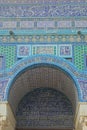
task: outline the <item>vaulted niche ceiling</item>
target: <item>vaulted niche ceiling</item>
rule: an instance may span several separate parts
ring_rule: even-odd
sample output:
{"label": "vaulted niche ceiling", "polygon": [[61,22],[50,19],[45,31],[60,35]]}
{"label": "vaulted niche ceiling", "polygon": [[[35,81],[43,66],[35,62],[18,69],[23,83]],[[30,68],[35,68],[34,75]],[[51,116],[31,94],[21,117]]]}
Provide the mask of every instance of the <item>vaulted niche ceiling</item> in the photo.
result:
{"label": "vaulted niche ceiling", "polygon": [[36,65],[32,66],[24,71],[16,77],[16,79],[12,85],[9,93],[8,102],[9,102],[14,113],[15,114],[19,103],[24,96],[28,93],[32,91],[37,88],[52,88],[61,92],[69,99],[72,104],[74,112],[75,112],[76,106],[78,100],[78,96],[76,88],[74,83],[70,76],[68,75],[60,69],[58,67],[45,64],[39,64],[41,65]]}
{"label": "vaulted niche ceiling", "polygon": [[16,127],[21,129],[24,128],[34,128],[32,129],[37,128],[52,128],[50,129],[55,128],[73,128],[73,118],[74,120],[72,105],[68,98],[62,93],[59,91],[52,88],[48,88],[43,87],[45,88],[37,88],[30,92],[26,95],[23,98],[20,102],[17,109],[16,115],[17,125]]}

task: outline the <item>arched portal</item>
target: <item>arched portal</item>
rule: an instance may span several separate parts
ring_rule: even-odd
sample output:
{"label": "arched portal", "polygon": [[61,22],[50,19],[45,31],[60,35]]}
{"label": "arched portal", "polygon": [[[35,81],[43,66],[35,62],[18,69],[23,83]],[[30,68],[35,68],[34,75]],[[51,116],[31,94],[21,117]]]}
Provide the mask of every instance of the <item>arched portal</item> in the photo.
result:
{"label": "arched portal", "polygon": [[[37,62],[33,64],[30,62],[29,68],[28,66],[22,69],[21,70],[21,71],[17,73],[10,85],[10,88],[8,92],[8,101],[10,105],[15,116],[16,118],[16,113],[21,100],[27,94],[39,88],[39,89],[43,88],[47,89],[52,89],[57,91],[61,93],[66,96],[66,100],[67,98],[70,102],[72,107],[73,114],[73,118],[74,117],[78,100],[79,100],[79,95],[77,83],[73,76],[67,71],[61,68],[64,68],[62,67],[61,67],[56,64],[52,62],[48,63],[44,61],[44,62],[41,63],[41,60],[40,63],[37,63]],[[51,61],[55,59],[53,57],[52,60],[50,56]],[[57,129],[61,128],[62,127],[58,126]],[[42,55],[42,59],[44,60],[44,58]],[[69,128],[67,124],[67,129]],[[46,57],[45,55],[45,59],[46,61]],[[33,126],[33,128],[37,128],[35,127]],[[34,61],[34,59],[31,60]],[[24,105],[27,106],[27,105],[28,104]],[[35,60],[36,62],[36,57]],[[26,62],[27,64],[27,59]],[[23,65],[22,63],[21,65]],[[61,66],[63,66],[62,64]],[[56,59],[57,61],[57,58]],[[65,69],[65,66],[64,67]],[[68,113],[68,110],[67,111]],[[22,124],[21,125],[22,127]],[[26,129],[26,126],[25,127]]]}

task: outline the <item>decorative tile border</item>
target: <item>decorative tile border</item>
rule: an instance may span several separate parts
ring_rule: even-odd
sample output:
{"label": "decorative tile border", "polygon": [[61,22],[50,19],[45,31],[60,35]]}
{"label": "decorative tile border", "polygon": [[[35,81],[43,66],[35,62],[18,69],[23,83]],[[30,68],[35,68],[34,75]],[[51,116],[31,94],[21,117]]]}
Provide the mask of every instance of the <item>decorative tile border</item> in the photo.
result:
{"label": "decorative tile border", "polygon": [[[14,44],[18,43],[16,44],[20,43],[18,44],[23,43],[23,44],[27,43],[31,44],[32,43],[40,43],[38,44],[42,43],[47,42],[45,43],[50,43],[55,44],[53,43],[61,44],[59,43],[63,44],[67,44],[65,43],[70,44],[74,44],[78,43],[78,44],[82,42],[82,39],[77,35],[70,35],[66,34],[65,36],[65,34],[61,35],[63,34],[59,35],[55,34],[56,35],[52,34],[46,36],[46,32],[45,34],[41,34],[41,35],[37,33],[36,35],[31,33],[31,36],[30,34],[28,35],[26,34],[25,36],[25,31],[23,35],[18,35],[20,34],[13,36],[15,37],[13,37],[9,35],[3,35],[1,36],[0,34],[0,43],[9,44],[9,43],[13,45],[14,42]],[[85,39],[84,40],[86,41],[81,44],[86,44],[87,42],[87,35],[85,35]]]}
{"label": "decorative tile border", "polygon": [[[68,65],[69,63],[66,64],[66,67],[68,67],[71,71],[76,77],[84,77],[84,78],[87,78],[87,72],[85,71],[85,72],[81,72],[79,70],[77,71],[77,68],[75,69],[75,66],[73,64]],[[12,71],[10,70],[5,72],[5,75],[7,77],[13,75],[13,73],[17,70],[17,68],[20,68],[21,66],[20,67],[16,67],[14,71]],[[3,77],[3,73],[2,72],[0,72],[0,78],[2,78]],[[37,55],[35,55],[36,52],[35,52],[35,48],[32,53],[34,55],[37,56]],[[43,54],[43,55],[48,56],[46,54]],[[65,66],[65,63],[64,63],[64,66]],[[64,60],[63,58],[62,60]],[[60,59],[59,62],[60,62]],[[65,57],[65,58],[67,58]],[[64,62],[62,61],[62,62]],[[22,58],[22,57],[21,57]],[[66,61],[67,62],[67,61]],[[74,70],[75,69],[75,70]]]}

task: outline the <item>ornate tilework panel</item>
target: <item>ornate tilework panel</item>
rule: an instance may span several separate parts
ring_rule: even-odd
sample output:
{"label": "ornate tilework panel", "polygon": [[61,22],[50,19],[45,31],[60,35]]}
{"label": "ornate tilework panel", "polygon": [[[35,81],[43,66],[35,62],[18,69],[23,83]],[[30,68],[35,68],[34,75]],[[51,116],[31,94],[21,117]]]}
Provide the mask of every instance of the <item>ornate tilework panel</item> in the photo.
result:
{"label": "ornate tilework panel", "polygon": [[22,57],[28,57],[31,53],[31,46],[27,45],[18,45],[17,48],[17,57],[21,58]]}
{"label": "ornate tilework panel", "polygon": [[57,23],[57,27],[60,28],[68,28],[72,27],[72,21],[58,21]]}
{"label": "ornate tilework panel", "polygon": [[1,80],[0,83],[0,100],[1,102],[4,98],[5,93],[5,89],[7,85],[9,79],[3,79],[5,80]]}
{"label": "ornate tilework panel", "polygon": [[74,5],[68,4],[70,5],[64,4],[60,4],[59,6],[55,4],[56,5],[48,5],[44,4],[46,5],[30,5],[32,6],[28,5],[27,6],[23,5],[16,5],[18,6],[11,5],[7,6],[9,5],[3,5],[5,6],[0,5],[0,18],[9,17],[17,17],[15,18],[22,17],[27,17],[25,18],[30,17],[59,17],[57,16],[66,17],[71,17],[78,16],[76,17],[83,16],[87,16],[87,6],[86,4],[80,5],[82,4],[72,4]]}
{"label": "ornate tilework panel", "polygon": [[66,58],[71,57],[72,57],[72,45],[62,44],[64,45],[59,45],[59,56],[62,57],[68,57]]}
{"label": "ornate tilework panel", "polygon": [[47,88],[38,88],[31,92],[22,99],[18,107],[17,114],[16,113],[17,121],[17,127],[19,128],[23,127],[21,128],[62,128],[66,127],[68,128],[72,128],[73,124],[73,112],[72,107],[70,102],[66,97],[66,96],[61,93],[60,92],[53,89]]}
{"label": "ornate tilework panel", "polygon": [[20,28],[34,28],[34,21],[20,21]]}
{"label": "ornate tilework panel", "polygon": [[38,21],[37,23],[37,27],[40,28],[46,28],[44,29],[49,28],[55,28],[55,21]]}
{"label": "ornate tilework panel", "polygon": [[34,46],[33,44],[32,49],[32,53],[33,55],[38,54],[48,54],[57,55],[57,46],[55,45],[36,45]]}
{"label": "ornate tilework panel", "polygon": [[87,25],[87,21],[85,20],[78,20],[80,21],[75,21],[75,27],[85,27],[86,29]]}
{"label": "ornate tilework panel", "polygon": [[5,59],[6,68],[9,68],[10,67],[15,63],[16,59],[16,46],[12,45],[14,46],[1,45],[0,48],[0,54],[3,55],[4,55],[4,56],[6,60]]}
{"label": "ornate tilework panel", "polygon": [[82,92],[82,96],[83,100],[87,101],[87,81],[79,81],[81,90]]}
{"label": "ornate tilework panel", "polygon": [[86,53],[87,55],[87,45],[74,45],[73,49],[74,47],[74,53],[73,51],[74,55],[74,63],[77,67],[77,68],[81,70],[85,69],[85,65],[84,58]]}

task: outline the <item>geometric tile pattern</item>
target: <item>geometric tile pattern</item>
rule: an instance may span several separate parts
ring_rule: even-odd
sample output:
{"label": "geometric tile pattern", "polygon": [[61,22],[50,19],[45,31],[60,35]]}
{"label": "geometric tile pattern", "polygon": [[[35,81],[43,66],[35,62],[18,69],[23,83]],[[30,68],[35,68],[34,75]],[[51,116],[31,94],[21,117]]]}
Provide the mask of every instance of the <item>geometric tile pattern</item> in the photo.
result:
{"label": "geometric tile pattern", "polygon": [[73,55],[75,67],[76,65],[78,69],[83,70],[85,69],[85,63],[84,58],[86,61],[85,56],[86,53],[87,55],[87,45],[75,45],[73,48],[74,53],[73,51],[74,57]]}
{"label": "geometric tile pattern", "polygon": [[[87,73],[87,33],[84,38],[85,44],[83,41],[80,36],[77,35],[77,30],[82,29],[82,32],[85,33],[84,27],[86,30],[87,26],[87,0],[70,0],[68,3],[68,0],[41,0],[17,0],[13,1],[9,0],[1,0],[0,3],[0,18],[1,16],[0,25],[0,34],[1,32],[0,39],[0,71],[3,69],[7,68],[11,68],[12,64],[13,66],[17,60],[17,55],[19,59],[23,57],[26,57],[31,55],[40,54],[51,54],[67,58],[72,58],[73,56],[73,61],[76,67],[80,70],[85,70],[85,68]],[[54,84],[54,78],[55,72],[50,75],[49,71],[51,73],[51,70],[47,69],[47,73],[44,78],[43,75],[39,75],[39,77],[42,76],[44,80],[46,82],[51,85],[50,86]],[[80,86],[82,90],[82,99],[87,100],[87,82],[85,81],[81,81]],[[6,84],[5,83],[5,82],[0,80],[1,91],[0,92],[0,98],[3,98],[3,95],[4,91],[2,90]],[[82,74],[77,71],[76,72],[72,70],[72,65],[71,68],[64,62],[62,65],[69,67],[75,76],[80,76],[80,74]],[[9,30],[13,29],[18,35],[15,36],[15,39],[9,35]],[[37,87],[39,83],[40,82],[36,82],[36,81],[41,79],[36,78],[37,77],[37,75],[34,80],[32,76],[33,81],[35,80],[36,84]],[[43,43],[49,43],[47,46],[43,45],[37,46],[41,43],[45,44]],[[7,3],[11,2],[16,4],[4,5],[5,2]],[[12,92],[14,99],[16,99],[15,94],[15,88],[13,92]],[[72,28],[74,27],[75,35],[71,35],[73,32]],[[6,72],[6,74],[10,75],[14,73],[14,72],[8,73],[10,72]],[[56,79],[55,83],[58,88],[58,84],[56,77],[55,79]],[[66,87],[72,87],[71,88],[72,90],[73,85],[69,86],[68,86],[68,82]],[[22,30],[23,28],[24,34],[25,35],[19,35],[20,33],[23,34]],[[30,72],[33,76],[37,70],[34,72]],[[48,83],[49,79],[49,75],[53,77],[51,77],[49,82],[52,82]],[[24,84],[27,82],[29,83],[26,79],[26,82],[24,80]],[[75,103],[72,97],[71,98],[75,105]],[[76,19],[72,19],[72,17],[78,18]],[[1,79],[2,78],[4,76],[0,75]],[[84,16],[80,18],[79,20],[79,16]],[[63,32],[62,28],[66,30]],[[56,35],[55,33],[58,29],[59,33],[57,31]],[[64,34],[61,34],[61,29],[62,31]],[[22,83],[22,78],[25,80],[22,76],[21,81]],[[70,93],[69,91],[67,95],[71,94]],[[18,43],[21,44],[17,46]],[[67,46],[70,45],[73,44],[72,46]],[[17,67],[14,71],[18,69]],[[10,19],[5,19],[5,18],[9,18]],[[43,29],[44,30],[40,30],[38,29]],[[72,52],[72,47],[73,46],[73,50]],[[56,73],[57,77],[59,76]],[[69,33],[70,29],[71,33]],[[62,82],[64,81],[60,82],[64,85]],[[67,29],[68,31],[66,34]],[[28,43],[25,45],[23,44]],[[19,68],[21,65],[20,63]],[[43,73],[45,74],[44,70]],[[43,82],[42,87],[44,84]],[[64,18],[67,17],[67,19]],[[35,44],[38,43],[38,45]],[[41,69],[40,72],[42,72]],[[22,3],[20,4],[17,3]],[[1,18],[3,17],[4,19]],[[18,18],[16,19],[13,18]],[[27,18],[25,19],[22,18]],[[26,63],[22,64],[23,65]],[[69,83],[70,85],[70,80]],[[17,84],[18,86],[18,81]],[[32,82],[31,85],[32,87]],[[26,84],[25,87],[26,89]]]}
{"label": "geometric tile pattern", "polygon": [[[65,34],[60,35],[54,34],[56,35],[52,34],[47,35],[45,34],[40,34],[40,31],[39,34],[34,35],[36,34],[28,35],[30,34],[26,35],[28,34],[24,35],[20,35],[19,33],[16,37],[15,35],[15,38],[12,38],[12,37],[8,35],[9,36],[5,35],[1,36],[0,34],[0,43],[9,44],[10,43],[11,44],[16,43],[20,44],[21,43],[25,44],[26,43],[36,43],[34,42],[39,43],[45,43],[43,42],[50,43],[58,43],[58,44],[62,43],[66,44],[67,43],[67,44],[80,43],[82,42],[82,39],[77,35],[73,35],[67,34],[69,35]],[[85,35],[84,40],[86,43],[87,41],[87,35]],[[50,31],[50,34],[52,30],[49,29],[49,30],[46,28],[48,30],[45,30],[46,31]],[[32,29],[31,33],[33,31]],[[43,30],[44,32],[44,28]],[[65,41],[66,43],[64,43]]]}
{"label": "geometric tile pattern", "polygon": [[23,98],[19,104],[18,107],[16,114],[17,124],[17,128],[50,128],[72,128],[73,126],[73,112],[71,103],[66,96],[62,93],[54,89],[48,88],[37,88],[32,91],[25,96]]}
{"label": "geometric tile pattern", "polygon": [[0,48],[0,55],[4,56],[5,60],[5,62],[6,66],[4,67],[9,68],[15,63],[16,57],[16,46],[12,45],[14,46],[1,45]]}
{"label": "geometric tile pattern", "polygon": [[[56,64],[56,67],[57,65],[59,69],[59,66],[64,69],[67,70],[65,69],[69,69],[67,71],[71,72],[69,71],[71,71],[74,76],[78,78],[81,78],[79,77],[83,78],[87,78],[87,73],[82,73],[78,70],[77,69],[73,64],[71,64],[62,58],[57,57],[50,55],[49,55],[43,54],[45,55],[41,55],[35,56],[37,55],[29,57],[27,59],[24,59],[19,62],[16,64],[14,66],[10,71],[10,74],[9,71],[6,71],[4,76],[11,76],[18,73],[19,71],[25,67],[26,69],[26,67],[30,67],[32,65],[30,64],[31,62],[34,66],[36,62],[37,63],[39,64],[44,62],[44,64],[47,63],[54,64],[52,63]],[[3,77],[3,73],[1,71],[0,74],[0,78]],[[21,58],[17,59],[20,60],[20,59]],[[27,63],[26,61],[28,59]],[[70,61],[70,58],[69,59]]]}
{"label": "geometric tile pattern", "polygon": [[[75,43],[81,42],[81,37],[80,39],[78,35],[60,35],[54,34],[56,35],[52,34],[48,35],[44,35],[38,34],[40,35],[36,34],[38,35],[31,34],[33,35],[18,35],[14,38],[13,38],[10,36],[0,36],[0,43],[8,44],[11,43],[11,44],[16,43],[20,44],[21,43],[29,43],[27,42],[32,43],[30,42],[35,43],[35,42],[39,43],[37,42],[42,43],[44,42],[49,43],[57,43],[62,42],[62,43],[66,42],[70,44],[72,44],[72,42],[76,42]],[[85,37],[85,41],[87,42],[87,34]],[[47,31],[46,29],[45,31]]]}
{"label": "geometric tile pattern", "polygon": [[[21,58],[28,57],[32,55],[40,54],[44,54],[45,56],[45,54],[56,55],[62,57],[68,58],[72,58],[72,45],[68,44],[70,45],[65,44],[63,45],[59,45],[55,44],[57,45],[53,44],[55,45],[48,44],[44,45],[45,44],[40,45],[42,44],[33,45],[35,44],[30,45],[26,44],[26,45],[23,44],[17,45],[17,42],[16,45],[1,45],[0,47],[0,51],[1,57],[3,54],[4,59],[3,57],[3,62],[2,62],[3,66],[1,65],[5,70],[5,66],[6,68],[10,68],[15,62]],[[2,59],[0,60],[2,61]]]}
{"label": "geometric tile pattern", "polygon": [[[76,67],[80,70],[87,70],[86,63],[87,47],[87,45],[85,44],[83,45],[82,43],[78,43],[78,45],[74,44],[73,45],[69,44],[58,44],[60,43],[56,44],[52,45],[54,44],[36,44],[35,46],[33,42],[32,45],[28,45],[28,43],[25,45],[20,44],[22,45],[17,45],[17,42],[16,45],[9,45],[5,44],[0,46],[0,53],[1,57],[0,64],[1,62],[1,67],[6,68],[4,67],[9,68],[17,61],[17,58],[21,58],[31,56],[29,55],[42,54],[47,54],[56,55],[60,57],[67,58],[71,58],[73,57],[73,62]],[[73,46],[73,50],[72,49]],[[73,51],[73,55],[72,54]]]}

